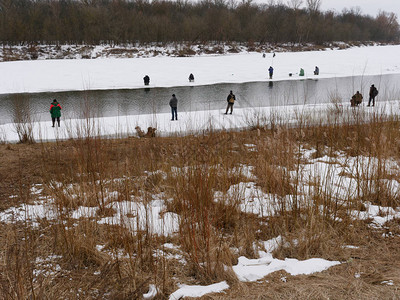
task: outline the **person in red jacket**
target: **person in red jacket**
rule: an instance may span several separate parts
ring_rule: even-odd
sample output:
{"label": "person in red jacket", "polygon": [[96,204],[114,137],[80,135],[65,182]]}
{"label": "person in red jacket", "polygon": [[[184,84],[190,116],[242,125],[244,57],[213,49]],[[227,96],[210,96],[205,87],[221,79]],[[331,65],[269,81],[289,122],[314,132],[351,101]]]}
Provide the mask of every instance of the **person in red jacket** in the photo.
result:
{"label": "person in red jacket", "polygon": [[60,105],[55,98],[51,104],[50,108],[50,112],[52,120],[52,127],[55,127],[55,121],[57,118],[58,127],[60,127],[60,125],[61,109],[62,109]]}

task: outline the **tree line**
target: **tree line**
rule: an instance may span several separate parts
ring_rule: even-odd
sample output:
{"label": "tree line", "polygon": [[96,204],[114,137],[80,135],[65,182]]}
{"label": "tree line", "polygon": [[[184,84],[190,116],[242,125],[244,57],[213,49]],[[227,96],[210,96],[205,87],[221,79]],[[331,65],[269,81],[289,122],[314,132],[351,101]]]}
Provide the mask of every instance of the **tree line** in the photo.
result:
{"label": "tree line", "polygon": [[185,0],[169,1],[165,0],[0,0],[0,42],[12,45],[30,43],[57,44],[94,44],[109,43],[113,44],[157,42],[161,43],[182,42],[196,43],[215,42],[310,43],[321,44],[333,41],[358,41],[399,42],[400,32],[397,16],[393,13],[379,12],[376,17],[361,14],[360,9],[343,10],[340,14],[332,11],[323,12],[319,10],[321,0],[306,0],[306,8],[300,8],[301,0],[290,0],[287,4],[277,3],[271,0],[269,4],[255,4],[250,0],[239,2],[232,0],[200,0],[196,3]]}

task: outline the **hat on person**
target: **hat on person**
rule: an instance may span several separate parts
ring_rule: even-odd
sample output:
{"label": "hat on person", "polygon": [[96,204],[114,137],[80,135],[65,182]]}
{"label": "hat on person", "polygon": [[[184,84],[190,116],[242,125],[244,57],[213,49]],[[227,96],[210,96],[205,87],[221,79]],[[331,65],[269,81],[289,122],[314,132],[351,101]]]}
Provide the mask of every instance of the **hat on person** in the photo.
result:
{"label": "hat on person", "polygon": [[175,94],[172,94],[172,97],[175,97]]}

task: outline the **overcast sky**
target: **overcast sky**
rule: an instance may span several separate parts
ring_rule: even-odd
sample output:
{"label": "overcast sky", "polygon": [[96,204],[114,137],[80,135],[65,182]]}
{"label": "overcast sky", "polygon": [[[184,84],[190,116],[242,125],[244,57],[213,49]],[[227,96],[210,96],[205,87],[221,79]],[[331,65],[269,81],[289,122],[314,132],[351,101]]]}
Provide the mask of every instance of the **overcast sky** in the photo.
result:
{"label": "overcast sky", "polygon": [[[400,0],[321,0],[321,10],[324,11],[330,10],[334,10],[340,14],[344,8],[350,9],[351,8],[359,7],[362,15],[370,15],[374,17],[381,11],[392,12],[396,14],[400,20]],[[260,4],[265,3],[267,4],[272,2],[279,3],[287,4],[292,0],[253,0],[253,3],[257,3]],[[306,0],[302,0],[303,7],[305,7]],[[236,0],[239,2],[241,0]]]}
{"label": "overcast sky", "polygon": [[400,14],[400,0],[322,0],[321,10],[328,10],[333,9],[339,12],[341,12],[343,8],[359,7],[362,14],[366,14],[376,16],[379,10],[390,12],[394,12],[399,18]]}

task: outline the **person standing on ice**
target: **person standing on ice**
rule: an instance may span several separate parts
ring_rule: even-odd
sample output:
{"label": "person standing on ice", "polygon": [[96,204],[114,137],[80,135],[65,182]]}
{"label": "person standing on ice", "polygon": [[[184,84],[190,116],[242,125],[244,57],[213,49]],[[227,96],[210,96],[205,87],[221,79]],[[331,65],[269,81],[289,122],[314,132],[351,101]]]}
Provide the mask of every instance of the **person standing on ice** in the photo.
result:
{"label": "person standing on ice", "polygon": [[55,98],[51,104],[50,108],[50,112],[52,120],[52,127],[55,127],[55,121],[57,118],[58,127],[60,127],[60,125],[61,109],[62,109],[60,105]]}
{"label": "person standing on ice", "polygon": [[144,85],[149,85],[150,79],[151,78],[147,75],[145,75],[144,79],[143,77],[144,83]]}
{"label": "person standing on ice", "polygon": [[236,99],[234,93],[233,95],[232,89],[227,97],[227,101],[228,103],[225,114],[227,114],[229,109],[230,109],[230,114],[232,114],[233,110],[233,106]]}
{"label": "person standing on ice", "polygon": [[273,72],[274,70],[272,66],[270,66],[268,70],[269,72],[269,79],[272,79],[273,75]]}
{"label": "person standing on ice", "polygon": [[171,121],[178,120],[177,113],[177,106],[178,100],[175,95],[176,94],[172,94],[172,98],[170,99],[169,104],[171,108],[172,117]]}
{"label": "person standing on ice", "polygon": [[369,95],[369,101],[367,106],[370,106],[372,100],[372,106],[376,105],[375,104],[375,98],[378,94],[378,90],[377,89],[374,85],[373,83],[370,88]]}
{"label": "person standing on ice", "polygon": [[193,82],[194,80],[194,75],[191,73],[190,72],[189,78],[189,82]]}

